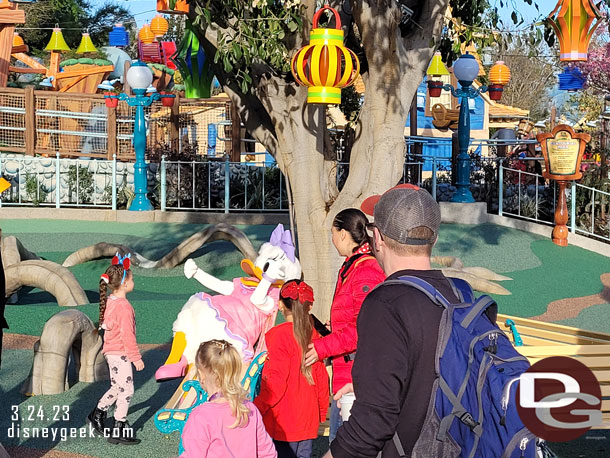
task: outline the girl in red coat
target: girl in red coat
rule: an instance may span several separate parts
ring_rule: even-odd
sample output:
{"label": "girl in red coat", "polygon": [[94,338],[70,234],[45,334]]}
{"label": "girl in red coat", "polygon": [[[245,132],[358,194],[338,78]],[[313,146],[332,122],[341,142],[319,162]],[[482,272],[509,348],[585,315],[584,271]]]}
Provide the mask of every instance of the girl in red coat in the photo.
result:
{"label": "girl in red coat", "polygon": [[314,300],[313,291],[309,285],[299,280],[291,280],[284,284],[280,292],[279,309],[286,318],[286,322],[271,329],[265,336],[268,352],[268,359],[263,368],[260,394],[255,398],[254,403],[260,411],[267,431],[274,440],[279,458],[311,458],[313,440],[317,437],[320,422],[325,421],[329,403],[328,375],[323,364],[319,362],[309,366],[305,366],[304,354],[313,337],[317,337],[309,312]]}
{"label": "girl in red coat", "polygon": [[[331,310],[331,334],[314,340],[306,356],[306,363],[311,364],[316,361],[331,357],[333,370],[332,389],[333,395],[345,385],[352,382],[351,373],[357,342],[356,321],[364,298],[374,287],[385,279],[385,275],[371,252],[366,226],[368,219],[360,209],[350,208],[339,212],[333,221],[332,232],[332,241],[339,254],[346,257],[339,273]],[[336,402],[331,402],[329,442],[332,442],[342,422],[339,408]]]}

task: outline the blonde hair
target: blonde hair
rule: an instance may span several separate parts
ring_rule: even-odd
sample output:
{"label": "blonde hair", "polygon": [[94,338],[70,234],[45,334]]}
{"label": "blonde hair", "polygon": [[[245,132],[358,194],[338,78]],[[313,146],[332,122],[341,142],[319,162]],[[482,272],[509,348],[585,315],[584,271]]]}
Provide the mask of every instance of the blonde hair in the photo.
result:
{"label": "blonde hair", "polygon": [[[107,291],[108,287],[112,291],[117,290],[121,284],[125,270],[121,264],[116,264],[108,267],[105,272],[108,277],[108,283],[106,283],[104,279],[100,279],[99,286],[100,297],[99,316],[99,322],[98,327],[101,327],[103,323],[107,302]],[[127,270],[126,279],[130,278],[132,274],[131,270]]]}
{"label": "blonde hair", "polygon": [[228,342],[224,340],[211,340],[201,344],[197,352],[196,359],[196,365],[199,370],[204,369],[212,373],[223,397],[227,400],[231,408],[233,415],[236,419],[235,423],[229,428],[243,427],[247,425],[250,412],[249,408],[244,404],[247,397],[247,393],[240,383],[240,377],[242,366],[242,360],[237,350]]}

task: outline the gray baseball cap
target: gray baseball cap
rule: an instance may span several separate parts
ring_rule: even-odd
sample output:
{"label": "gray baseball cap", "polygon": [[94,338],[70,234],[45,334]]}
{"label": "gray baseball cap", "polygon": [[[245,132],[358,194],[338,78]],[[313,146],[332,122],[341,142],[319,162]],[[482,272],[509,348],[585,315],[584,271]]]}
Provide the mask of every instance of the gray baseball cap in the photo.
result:
{"label": "gray baseball cap", "polygon": [[[402,184],[388,190],[382,195],[371,196],[364,201],[361,206],[362,211],[374,217],[374,223],[381,233],[402,244],[411,245],[425,245],[434,243],[438,235],[441,219],[440,206],[426,190],[411,184]],[[418,227],[426,227],[434,233],[430,239],[420,239],[407,236],[411,230]]]}

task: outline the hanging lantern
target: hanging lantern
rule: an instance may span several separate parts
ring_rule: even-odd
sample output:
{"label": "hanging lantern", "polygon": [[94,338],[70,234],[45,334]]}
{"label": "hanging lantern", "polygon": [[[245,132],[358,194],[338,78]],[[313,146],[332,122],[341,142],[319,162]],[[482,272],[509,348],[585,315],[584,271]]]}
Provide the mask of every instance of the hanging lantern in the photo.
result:
{"label": "hanging lantern", "polygon": [[489,85],[488,90],[489,95],[490,99],[495,101],[500,100],[502,96],[503,88],[510,80],[510,69],[505,65],[503,61],[498,61],[490,69],[489,79],[491,84]]}
{"label": "hanging lantern", "polygon": [[440,97],[444,83],[439,80],[435,80],[432,78],[439,78],[442,76],[448,76],[449,72],[446,67],[442,61],[441,54],[440,52],[436,52],[433,57],[426,72],[427,76],[427,82],[428,90],[430,97]]}
{"label": "hanging lantern", "polygon": [[579,68],[572,65],[565,66],[564,72],[558,75],[559,89],[570,92],[575,92],[583,88],[585,82],[585,78],[579,69]]}
{"label": "hanging lantern", "polygon": [[117,23],[113,28],[113,29],[109,34],[109,45],[117,47],[124,47],[129,45],[129,35],[127,31],[123,26],[122,23]]}
{"label": "hanging lantern", "polygon": [[600,23],[601,14],[593,0],[559,0],[553,12],[548,16],[547,20],[554,30],[560,45],[560,61],[586,61],[588,52],[589,43],[595,30]]}
{"label": "hanging lantern", "polygon": [[187,0],[176,0],[173,8],[170,7],[170,0],[157,0],[157,10],[159,13],[170,14],[189,14],[189,5]]}
{"label": "hanging lantern", "polygon": [[166,34],[169,28],[168,21],[164,17],[158,14],[152,19],[150,27],[152,31],[156,37],[160,37]]}
{"label": "hanging lantern", "polygon": [[65,40],[61,31],[61,28],[57,27],[53,29],[50,41],[45,48],[45,50],[50,51],[69,51],[70,49]]}
{"label": "hanging lantern", "polygon": [[493,57],[492,59],[493,48],[487,46],[482,49],[482,65],[486,67],[493,65]]}
{"label": "hanging lantern", "polygon": [[12,46],[15,47],[26,45],[23,39],[18,33],[14,33]]}
{"label": "hanging lantern", "polygon": [[80,54],[97,52],[97,50],[93,43],[89,34],[90,33],[83,33],[82,36],[81,41],[76,51],[77,54]]}
{"label": "hanging lantern", "polygon": [[[328,6],[325,6],[316,12],[313,18],[313,27],[310,33],[310,44],[303,47],[293,56],[291,63],[292,73],[298,84],[308,87],[308,103],[341,104],[341,88],[352,85],[359,73],[360,65],[356,54],[343,45],[344,34],[342,30],[339,16],[336,10]],[[318,21],[322,13],[327,10],[331,11],[335,19],[336,28],[318,28]]]}
{"label": "hanging lantern", "polygon": [[148,44],[152,43],[155,39],[155,36],[151,29],[150,25],[146,24],[140,30],[138,35],[139,39],[142,43]]}

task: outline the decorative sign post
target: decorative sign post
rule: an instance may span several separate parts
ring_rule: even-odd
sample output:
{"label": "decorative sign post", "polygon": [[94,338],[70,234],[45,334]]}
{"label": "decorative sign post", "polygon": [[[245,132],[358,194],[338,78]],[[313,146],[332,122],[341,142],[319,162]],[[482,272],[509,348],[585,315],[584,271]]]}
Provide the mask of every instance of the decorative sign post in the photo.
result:
{"label": "decorative sign post", "polygon": [[585,146],[592,138],[588,133],[576,133],[569,125],[558,125],[549,133],[538,134],[537,139],[541,146],[545,162],[545,170],[542,175],[546,178],[557,181],[559,188],[558,200],[555,212],[555,227],[552,234],[553,242],[560,246],[567,246],[568,229],[566,225],[568,221],[568,212],[565,191],[568,181],[579,180],[582,176],[580,169],[581,162]]}

